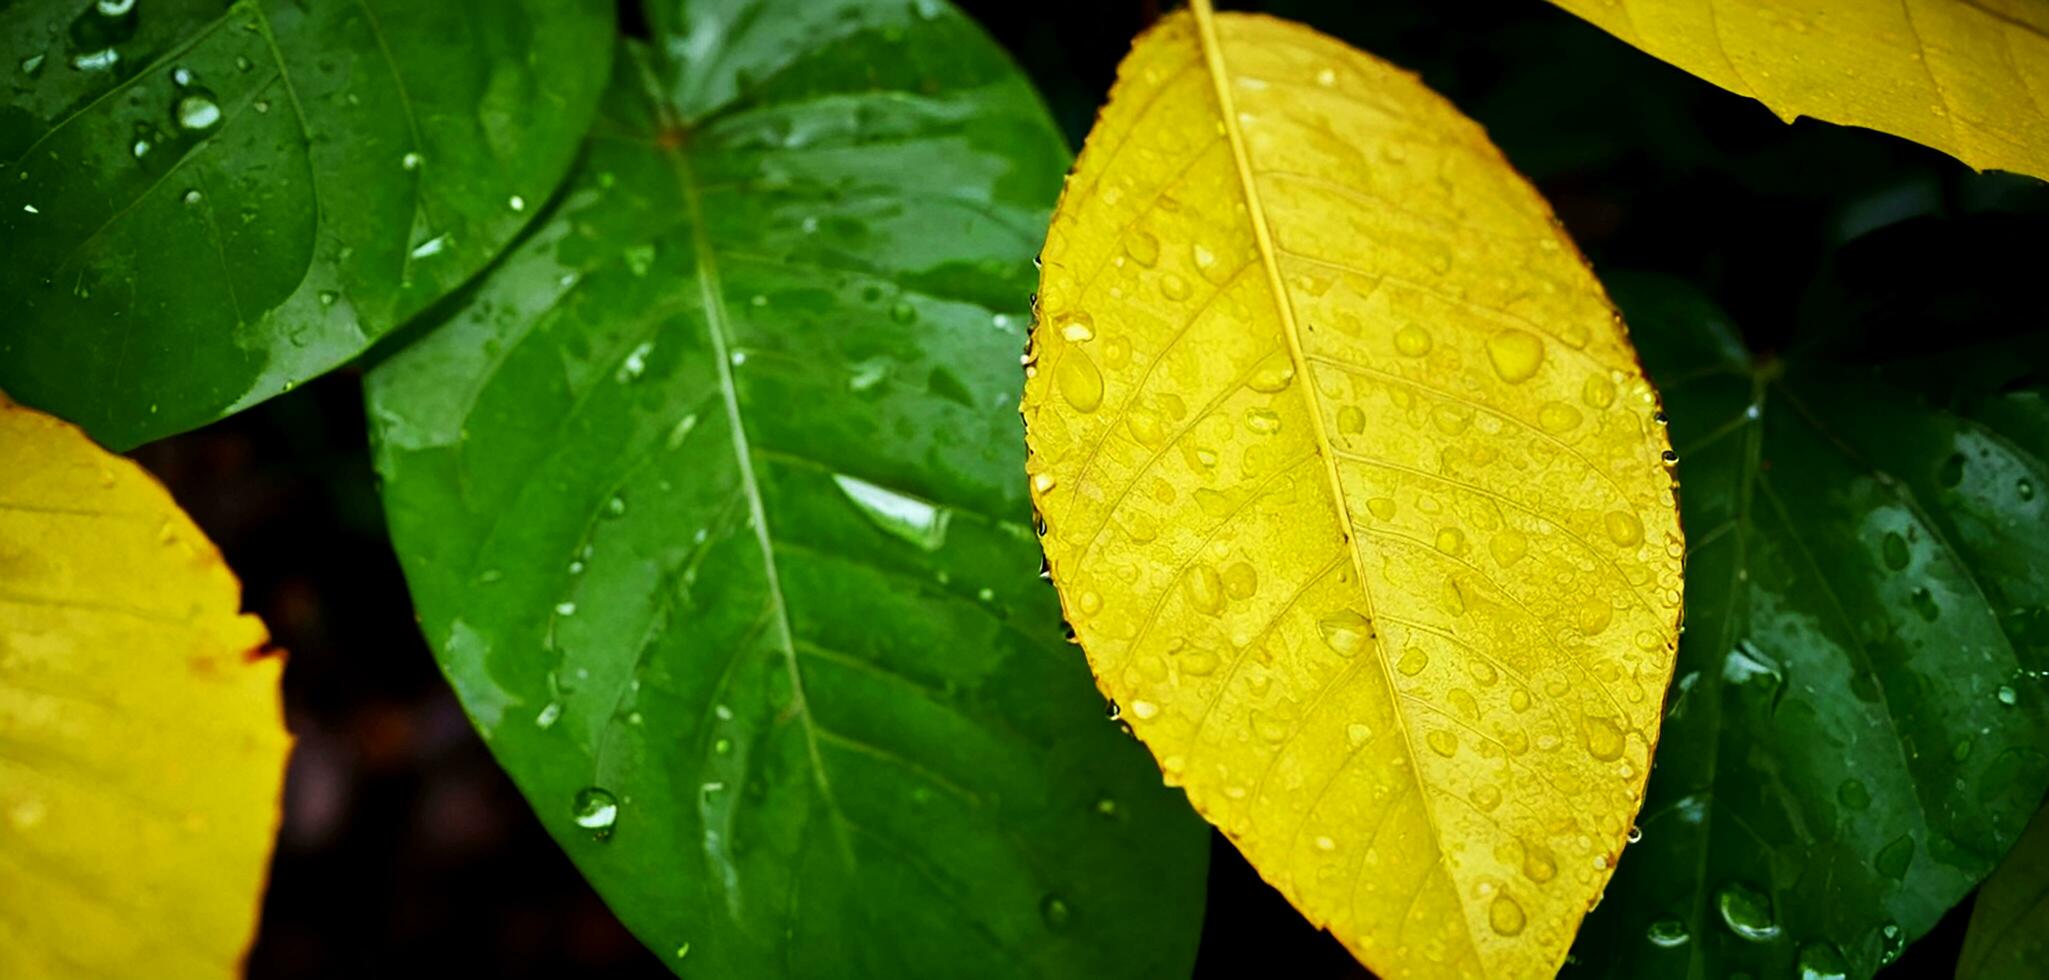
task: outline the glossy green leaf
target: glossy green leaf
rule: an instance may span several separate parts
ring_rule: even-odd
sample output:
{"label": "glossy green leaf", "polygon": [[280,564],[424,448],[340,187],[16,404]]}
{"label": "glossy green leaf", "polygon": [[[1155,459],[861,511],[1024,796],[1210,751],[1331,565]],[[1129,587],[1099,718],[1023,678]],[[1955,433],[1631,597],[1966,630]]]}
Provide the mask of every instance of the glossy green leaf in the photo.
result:
{"label": "glossy green leaf", "polygon": [[2045,963],[2049,963],[2049,809],[2039,812],[1992,877],[1988,879],[1975,900],[1956,974],[1957,980],[2030,980],[2040,976]]}
{"label": "glossy green leaf", "polygon": [[1620,977],[1868,976],[1929,928],[1991,870],[2038,805],[2049,777],[2042,669],[2049,658],[2049,527],[2042,488],[2049,488],[2049,412],[2039,375],[2025,375],[2011,343],[1993,342],[1942,352],[1959,334],[1903,308],[1916,359],[1893,358],[1879,340],[1893,326],[1870,310],[1849,310],[1851,344],[1803,344],[1783,358],[1749,353],[1724,316],[1691,289],[1670,280],[1608,277],[1670,414],[1689,544],[1685,633],[1640,832],[1576,948],[1578,974]]}
{"label": "glossy green leaf", "polygon": [[1063,643],[1054,593],[1037,577],[1016,398],[1035,251],[1069,157],[1028,84],[979,28],[938,2],[735,0],[655,10],[656,46],[626,48],[585,161],[555,211],[446,321],[367,378],[388,517],[426,632],[467,709],[548,827],[629,927],[684,975],[719,977],[1186,977],[1200,924],[1208,838],[1202,824],[1103,713],[1078,650]]}
{"label": "glossy green leaf", "polygon": [[0,116],[0,242],[0,384],[21,401],[79,423],[102,442],[121,448],[196,426],[267,398],[346,360],[477,272],[524,226],[566,173],[591,118],[612,51],[611,0],[505,0],[490,2],[132,0],[97,2],[0,4],[0,47],[12,90]]}

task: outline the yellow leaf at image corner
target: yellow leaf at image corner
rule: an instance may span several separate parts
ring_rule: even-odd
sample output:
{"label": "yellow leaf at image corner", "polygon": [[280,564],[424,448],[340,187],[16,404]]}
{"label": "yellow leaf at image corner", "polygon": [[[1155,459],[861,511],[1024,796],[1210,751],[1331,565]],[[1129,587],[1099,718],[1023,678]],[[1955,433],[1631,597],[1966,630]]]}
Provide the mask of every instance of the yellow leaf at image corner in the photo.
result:
{"label": "yellow leaf at image corner", "polygon": [[0,977],[34,980],[76,977],[236,977],[253,934],[280,812],[280,791],[290,739],[283,727],[279,691],[282,656],[260,654],[268,637],[259,619],[239,613],[240,587],[211,543],[145,470],[94,445],[78,428],[0,398]]}
{"label": "yellow leaf at image corner", "polygon": [[1734,93],[1756,98],[1787,121],[1802,116],[1891,133],[1948,153],[1974,168],[2004,170],[2049,179],[2049,6],[2036,0],[1630,0],[1552,0],[1558,5],[1644,51]]}
{"label": "yellow leaf at image corner", "polygon": [[1640,803],[1676,643],[1683,547],[1656,401],[1607,298],[1544,204],[1471,122],[1409,75],[1295,23],[1207,12],[1164,19],[1136,44],[1070,178],[1048,237],[1025,397],[1030,479],[1053,579],[1098,680],[1175,785],[1303,912],[1383,977],[1521,977],[1553,974],[1612,871]]}

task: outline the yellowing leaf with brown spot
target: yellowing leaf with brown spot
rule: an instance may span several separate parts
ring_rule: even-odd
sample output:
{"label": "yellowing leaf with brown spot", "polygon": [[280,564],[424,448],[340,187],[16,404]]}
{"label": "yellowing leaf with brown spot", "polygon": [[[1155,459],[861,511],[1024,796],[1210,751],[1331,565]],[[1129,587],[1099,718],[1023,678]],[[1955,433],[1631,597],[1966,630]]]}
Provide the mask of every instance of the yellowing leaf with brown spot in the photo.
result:
{"label": "yellowing leaf with brown spot", "polygon": [[277,822],[288,736],[281,725],[278,656],[262,656],[267,633],[256,617],[239,614],[239,585],[209,541],[143,469],[94,445],[76,427],[0,398],[0,978],[130,977],[237,977],[254,928]]}
{"label": "yellowing leaf with brown spot", "polygon": [[2037,0],[1552,0],[1557,4],[1638,48],[1732,92],[1757,99],[1788,121],[1800,116],[1884,131],[1941,150],[1980,170],[1997,169],[2049,178],[2049,5]]}
{"label": "yellowing leaf with brown spot", "polygon": [[1097,677],[1167,775],[1309,919],[1333,932],[1369,967],[1388,977],[1520,977],[1552,974],[1623,847],[1643,790],[1676,641],[1682,544],[1655,398],[1602,291],[1541,200],[1469,121],[1411,76],[1292,22],[1206,11],[1164,19],[1136,44],[1069,183],[1049,233],[1026,397],[1031,479],[1053,578]]}

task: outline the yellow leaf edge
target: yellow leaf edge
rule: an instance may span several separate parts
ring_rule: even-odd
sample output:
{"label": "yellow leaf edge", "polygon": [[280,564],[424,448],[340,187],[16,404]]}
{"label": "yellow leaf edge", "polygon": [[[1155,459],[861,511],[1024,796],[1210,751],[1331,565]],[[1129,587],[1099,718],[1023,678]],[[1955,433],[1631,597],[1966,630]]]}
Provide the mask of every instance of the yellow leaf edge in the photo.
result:
{"label": "yellow leaf edge", "polygon": [[[2035,23],[1982,2],[1853,2],[1824,4],[1747,0],[1684,6],[1665,0],[1549,0],[1553,4],[1640,51],[1736,95],[1755,100],[1788,124],[1803,116],[1832,124],[1878,131],[1937,150],[1978,171],[2001,170],[2049,180],[2049,12],[2036,12]],[[1732,47],[1732,39],[1763,38],[1763,42]],[[1931,25],[1948,43],[1931,42]]]}
{"label": "yellow leaf edge", "polygon": [[[256,776],[268,788],[261,794],[269,804],[260,816],[260,839],[251,858],[257,863],[245,912],[236,913],[237,921],[246,920],[223,952],[231,955],[218,977],[242,977],[259,936],[264,901],[270,887],[276,844],[283,826],[285,782],[297,739],[287,727],[281,681],[289,652],[274,645],[266,625],[256,613],[243,611],[241,583],[219,550],[157,478],[135,461],[102,448],[78,425],[17,402],[0,389],[0,445],[44,437],[71,463],[89,463],[97,468],[100,488],[108,494],[132,494],[161,522],[159,537],[192,550],[193,578],[212,578],[197,587],[208,594],[209,607],[197,611],[232,639],[230,654],[219,659],[248,672],[236,681],[262,690],[260,730],[248,732],[253,747],[276,755],[275,770],[258,770]],[[90,942],[90,937],[40,937],[55,942]],[[21,456],[10,452],[4,462],[16,466]],[[9,815],[19,823],[20,812]]]}
{"label": "yellow leaf edge", "polygon": [[[1028,386],[1019,407],[1025,423],[1027,439],[1025,478],[1033,504],[1036,527],[1044,545],[1048,527],[1039,501],[1052,488],[1041,474],[1036,444],[1031,440],[1033,414],[1039,409],[1030,391],[1041,351],[1045,351],[1052,326],[1040,301],[1053,270],[1048,265],[1041,270],[1041,293],[1034,296],[1033,321],[1023,362]],[[1584,272],[1594,295],[1611,314],[1630,359],[1631,373],[1644,380],[1654,415],[1661,424],[1665,418],[1660,392],[1648,383],[1648,375],[1633,344],[1628,343],[1628,331],[1619,310],[1615,307],[1585,254],[1552,216],[1552,224],[1558,228],[1557,242]],[[1211,0],[1193,0],[1189,7],[1158,19],[1134,38],[1132,50],[1136,51],[1148,41],[1163,32],[1176,17],[1193,17],[1204,40],[1204,57],[1210,63],[1217,96],[1229,103],[1225,80],[1218,76],[1219,47],[1216,40]],[[1665,632],[1665,663],[1655,685],[1656,701],[1660,706],[1676,672],[1676,645],[1684,623],[1684,601],[1677,603]],[[1065,620],[1074,624],[1085,611],[1075,607],[1081,601],[1075,591],[1064,586],[1060,568],[1049,551],[1042,577],[1054,584]],[[1086,142],[1068,174],[1068,183],[1052,216],[1050,227],[1059,228],[1065,219],[1072,219],[1074,178],[1086,170],[1092,158]],[[1547,976],[1562,968],[1579,925],[1599,901],[1599,888],[1585,910],[1579,912],[1554,954]],[[1115,711],[1121,694],[1117,682],[1103,672],[1097,671],[1091,658],[1091,672],[1098,689]],[[1633,823],[1644,803],[1650,768],[1647,763],[1634,781],[1634,805],[1626,815],[1625,824]],[[1266,21],[1315,34],[1314,29],[1293,21],[1261,13],[1225,13],[1223,17]],[[1493,157],[1502,170],[1529,184],[1482,131],[1479,142]],[[1678,504],[1680,487],[1675,474],[1671,486],[1671,512],[1674,528],[1683,540],[1684,526]],[[1660,450],[1668,463],[1675,461],[1668,431],[1661,425],[1652,433],[1655,448]],[[1099,108],[1091,132],[1100,126],[1126,81],[1121,66],[1118,80],[1104,106]],[[1661,706],[1652,716],[1660,722],[1648,735],[1646,761],[1654,759],[1663,731]],[[1363,949],[1348,936],[1336,936],[1360,962],[1378,973],[1385,966],[1370,962]],[[1286,884],[1276,870],[1248,861],[1268,884],[1287,895]],[[1423,84],[1417,73],[1389,65],[1392,70],[1413,80],[1430,97],[1457,112],[1456,107]],[[1210,823],[1224,830],[1216,815],[1191,797],[1191,804]],[[1329,454],[1324,452],[1331,492],[1341,496]],[[1301,362],[1298,334],[1290,328],[1289,340],[1298,368]],[[1604,884],[1613,874],[1619,860],[1620,851],[1607,864],[1601,878]],[[1271,232],[1264,220],[1255,222],[1255,234],[1264,240]],[[1686,553],[1678,555],[1678,581],[1683,589]],[[1240,174],[1244,176],[1242,137],[1234,136],[1239,145],[1233,149],[1240,161]],[[1069,641],[1087,650],[1087,644],[1071,626]],[[1052,400],[1051,379],[1040,383],[1045,396],[1038,401]],[[1155,747],[1134,734],[1147,748],[1157,766],[1161,763]],[[1181,784],[1163,765],[1162,774],[1169,786]],[[1298,905],[1298,910],[1322,929],[1327,927]],[[1268,251],[1268,277],[1278,276]],[[1285,318],[1293,316],[1286,302],[1279,304]],[[1250,207],[1258,207],[1256,194],[1247,193]],[[1547,215],[1551,215],[1548,202],[1542,202]],[[1362,56],[1378,62],[1368,53],[1358,52]],[[1235,131],[1235,121],[1224,124]],[[1350,48],[1332,38],[1331,42]]]}

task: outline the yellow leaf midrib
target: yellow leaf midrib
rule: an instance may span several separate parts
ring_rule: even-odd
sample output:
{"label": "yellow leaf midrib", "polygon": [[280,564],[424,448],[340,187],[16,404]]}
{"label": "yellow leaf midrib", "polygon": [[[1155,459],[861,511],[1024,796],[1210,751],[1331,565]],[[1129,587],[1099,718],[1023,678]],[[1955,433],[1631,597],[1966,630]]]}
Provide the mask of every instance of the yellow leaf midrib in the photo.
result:
{"label": "yellow leaf midrib", "polygon": [[[1297,377],[1308,405],[1316,451],[1325,464],[1326,482],[1340,525],[1340,534],[1351,560],[1368,622],[1374,621],[1375,610],[1364,559],[1353,532],[1354,522],[1345,496],[1334,443],[1331,439],[1291,298],[1283,278],[1230,85],[1230,76],[1216,28],[1211,0],[1194,0],[1192,5],[1199,41],[1210,75],[1261,262],[1264,267]],[[1438,852],[1438,860],[1424,872],[1419,892],[1442,865],[1441,829],[1417,763],[1419,759],[1404,710],[1397,704],[1391,712],[1424,818],[1430,830],[1432,848]],[[1400,691],[1377,636],[1371,654],[1391,695]],[[1461,927],[1459,932],[1472,944],[1470,929]],[[1463,915],[1465,902],[1462,892],[1457,899]],[[1396,923],[1397,935],[1406,926]],[[1475,958],[1486,968],[1474,947]]]}

